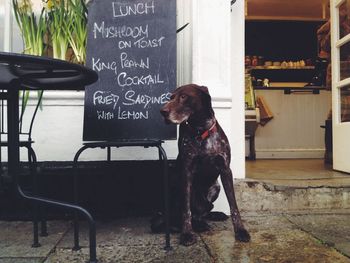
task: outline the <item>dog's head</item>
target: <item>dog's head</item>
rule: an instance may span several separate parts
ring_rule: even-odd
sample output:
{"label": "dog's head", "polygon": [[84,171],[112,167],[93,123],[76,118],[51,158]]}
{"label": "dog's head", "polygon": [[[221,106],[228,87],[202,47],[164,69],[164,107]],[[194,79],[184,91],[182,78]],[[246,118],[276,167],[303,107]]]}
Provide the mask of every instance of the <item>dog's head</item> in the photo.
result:
{"label": "dog's head", "polygon": [[182,86],[176,89],[172,95],[169,102],[168,102],[162,107],[160,111],[164,118],[167,123],[181,124],[186,121],[190,120],[194,118],[205,117],[211,117],[213,114],[211,103],[211,98],[208,91],[208,88],[204,86],[200,86],[193,84]]}

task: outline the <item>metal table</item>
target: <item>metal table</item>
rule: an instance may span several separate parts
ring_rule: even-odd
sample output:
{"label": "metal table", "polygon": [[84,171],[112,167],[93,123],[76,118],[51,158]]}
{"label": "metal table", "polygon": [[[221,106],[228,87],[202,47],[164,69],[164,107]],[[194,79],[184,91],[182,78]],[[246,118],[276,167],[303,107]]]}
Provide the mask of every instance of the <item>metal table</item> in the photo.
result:
{"label": "metal table", "polygon": [[[13,178],[15,185],[15,189],[20,196],[30,201],[41,204],[58,206],[80,212],[86,217],[89,223],[90,251],[90,262],[97,262],[96,255],[96,234],[95,223],[89,212],[82,207],[72,204],[49,199],[25,193],[19,184],[19,166],[20,162],[19,151],[19,89],[38,90],[83,90],[85,86],[94,83],[98,78],[97,74],[92,70],[80,65],[69,63],[65,61],[41,57],[10,53],[0,52],[0,98],[7,100],[8,141],[8,169],[9,173]],[[36,219],[34,222],[34,245],[38,245],[38,227]]]}

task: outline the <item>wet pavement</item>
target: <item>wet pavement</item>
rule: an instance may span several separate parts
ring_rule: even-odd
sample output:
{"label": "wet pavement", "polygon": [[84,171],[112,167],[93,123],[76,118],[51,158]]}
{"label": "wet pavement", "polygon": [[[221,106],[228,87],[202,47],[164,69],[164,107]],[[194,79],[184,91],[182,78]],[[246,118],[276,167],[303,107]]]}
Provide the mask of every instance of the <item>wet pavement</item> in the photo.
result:
{"label": "wet pavement", "polygon": [[[263,263],[267,262],[296,263],[325,263],[350,262],[350,209],[333,211],[307,211],[282,214],[260,214],[252,213],[243,215],[246,227],[250,232],[252,239],[250,243],[241,243],[234,240],[233,230],[230,220],[223,222],[210,222],[211,230],[205,233],[198,234],[197,243],[189,247],[179,246],[179,234],[171,235],[172,250],[168,252],[163,251],[164,241],[164,235],[151,233],[149,227],[149,218],[129,218],[110,221],[97,221],[97,253],[99,262],[196,262],[200,263],[221,262]],[[81,244],[83,248],[79,251],[72,251],[73,236],[70,221],[49,221],[48,228],[49,236],[40,238],[41,248],[31,248],[32,236],[30,222],[12,222],[0,221],[0,263],[31,263],[42,262],[47,263],[84,262],[88,261],[88,249],[87,228],[82,225]]]}

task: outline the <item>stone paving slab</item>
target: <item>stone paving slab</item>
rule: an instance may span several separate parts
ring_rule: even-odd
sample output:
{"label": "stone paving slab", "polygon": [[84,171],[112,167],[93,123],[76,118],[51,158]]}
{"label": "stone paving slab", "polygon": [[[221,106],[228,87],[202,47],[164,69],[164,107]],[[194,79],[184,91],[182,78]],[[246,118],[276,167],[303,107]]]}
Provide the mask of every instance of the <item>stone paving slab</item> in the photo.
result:
{"label": "stone paving slab", "polygon": [[52,221],[48,223],[48,230],[50,235],[47,237],[41,237],[39,238],[41,246],[37,248],[32,248],[31,246],[33,242],[32,226],[32,222],[10,222],[0,221],[0,263],[5,262],[42,262],[56,246],[67,230],[69,226],[68,222],[56,221]]}
{"label": "stone paving slab", "polygon": [[[198,242],[194,245],[189,247],[179,246],[179,234],[172,234],[171,239],[173,249],[168,252],[164,251],[164,234],[154,234],[149,231],[149,218],[131,218],[109,222],[97,222],[97,255],[100,263],[132,262],[211,263],[229,263],[233,262],[248,263],[350,263],[350,259],[333,248],[332,244],[340,251],[346,251],[349,247],[349,240],[350,231],[347,220],[350,215],[345,214],[337,215],[328,214],[302,215],[255,215],[243,216],[245,224],[252,237],[251,243],[235,242],[232,225],[230,220],[223,222],[210,222],[211,230],[205,233],[198,234]],[[46,249],[38,250],[30,248],[31,237],[31,223],[15,222],[0,222],[0,233],[5,233],[7,237],[0,236],[0,263],[66,263],[71,262],[82,263],[87,261],[89,253],[86,235],[87,231],[86,225],[82,225],[83,236],[82,241],[83,248],[79,251],[72,251],[72,228],[69,223],[53,221],[48,224],[52,240],[44,243],[49,244]],[[20,236],[16,233],[26,233]]]}
{"label": "stone paving slab", "polygon": [[221,262],[260,263],[270,262],[297,263],[349,263],[350,259],[342,255],[332,248],[327,246],[300,229],[286,218],[282,216],[273,216],[263,217],[259,216],[246,218],[246,225],[251,235],[252,239],[250,243],[242,243],[234,240],[233,231],[230,221],[222,223],[221,230],[216,232],[217,226],[211,231],[201,235],[202,239],[209,249],[214,262]]}
{"label": "stone paving slab", "polygon": [[350,257],[350,215],[334,214],[325,214],[318,215],[312,214],[305,214],[301,215],[285,215],[289,220],[305,231],[309,233],[324,243],[336,248],[344,254]]}
{"label": "stone paving slab", "polygon": [[[150,224],[148,218],[127,218],[108,222],[96,222],[97,243],[103,243],[107,245],[112,244],[117,244],[125,246],[128,245],[132,246],[137,245],[154,245],[165,246],[165,234],[157,235],[151,233]],[[86,222],[80,222],[80,246],[88,246],[88,226]],[[67,232],[67,233],[58,245],[59,248],[71,248],[73,245],[73,230]]]}
{"label": "stone paving slab", "polygon": [[[162,262],[181,263],[185,262],[202,263],[211,263],[212,259],[208,253],[205,245],[198,236],[198,243],[190,247],[186,247],[179,245],[179,234],[171,234],[171,241],[172,251],[164,251],[165,241],[165,234],[155,234],[150,231],[150,224],[148,218],[128,218],[110,222],[97,222],[97,256],[100,263],[125,262]],[[88,260],[88,238],[87,234],[88,230],[87,225],[83,223],[81,226],[81,240],[80,244],[84,248],[77,252],[72,252],[73,231],[68,231],[66,235],[57,246],[56,250],[44,263],[71,262],[84,262]]]}
{"label": "stone paving slab", "polygon": [[28,257],[23,258],[19,258],[15,257],[11,258],[6,258],[0,257],[0,263],[41,263],[46,259],[44,258],[39,258],[41,257],[33,258],[26,258]]}
{"label": "stone paving slab", "polygon": [[[162,247],[153,245],[143,246],[121,246],[116,244],[107,246],[99,246],[97,250],[97,256],[100,263],[112,263],[116,262],[135,263],[141,263],[152,262],[159,263],[163,262],[176,263],[209,263],[213,262],[211,258],[208,254],[202,242],[198,242],[197,244],[190,247],[174,246],[172,250],[168,252],[165,252]],[[86,262],[88,259],[88,249],[84,248],[80,251],[71,253],[73,252],[68,249],[64,249],[58,248],[44,263],[73,262]]]}

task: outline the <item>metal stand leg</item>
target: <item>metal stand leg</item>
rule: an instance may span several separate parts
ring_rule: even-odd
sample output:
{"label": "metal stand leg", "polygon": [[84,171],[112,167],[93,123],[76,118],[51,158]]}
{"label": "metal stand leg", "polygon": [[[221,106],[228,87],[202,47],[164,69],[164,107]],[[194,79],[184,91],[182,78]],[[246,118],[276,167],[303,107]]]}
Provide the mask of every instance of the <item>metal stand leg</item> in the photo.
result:
{"label": "metal stand leg", "polygon": [[[90,263],[92,263],[97,262],[96,255],[96,229],[95,222],[89,213],[89,241],[90,259]],[[79,149],[74,158],[73,164],[74,180],[73,184],[74,184],[73,190],[74,192],[74,200],[75,204],[79,204],[79,195],[78,190],[79,192],[78,183],[79,183],[78,172],[77,166],[79,157],[82,152],[88,148],[88,147],[84,146],[83,147]],[[74,245],[73,250],[78,250],[81,248],[79,244],[79,216],[76,210],[74,213]]]}
{"label": "metal stand leg", "polygon": [[[73,188],[74,202],[77,206],[79,203],[79,188],[78,184],[79,182],[77,164],[78,166],[78,161],[79,157],[83,151],[87,149],[89,147],[84,146],[83,147],[79,149],[74,158],[73,163]],[[73,223],[74,231],[74,243],[73,250],[76,251],[81,249],[80,245],[79,244],[79,216],[76,210],[74,213],[74,219]]]}
{"label": "metal stand leg", "polygon": [[34,206],[33,223],[33,242],[32,247],[37,248],[35,247],[39,247],[42,245],[39,243],[38,232],[38,221],[39,205],[36,203],[34,203],[33,206]]}
{"label": "metal stand leg", "polygon": [[[74,223],[73,221],[74,227],[74,243],[73,250],[76,251],[81,249],[81,248],[79,244],[79,216],[77,212],[78,211],[74,211]],[[74,165],[74,167],[74,189],[74,202],[77,206],[78,204],[78,175],[78,171]],[[76,165],[76,162],[75,163]]]}
{"label": "metal stand leg", "polygon": [[156,147],[158,147],[159,153],[159,157],[160,161],[162,161],[163,165],[164,185],[164,211],[165,231],[165,245],[164,250],[168,251],[172,249],[170,243],[170,233],[169,212],[169,186],[168,171],[168,167],[167,156],[165,151],[161,145],[160,144]]}

